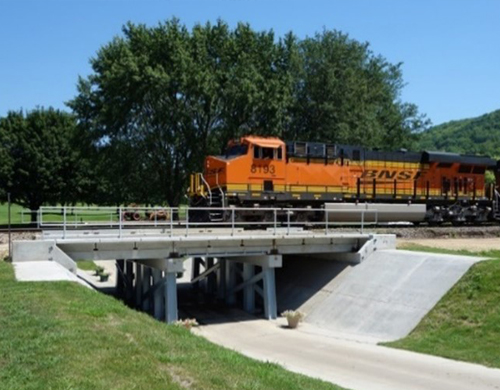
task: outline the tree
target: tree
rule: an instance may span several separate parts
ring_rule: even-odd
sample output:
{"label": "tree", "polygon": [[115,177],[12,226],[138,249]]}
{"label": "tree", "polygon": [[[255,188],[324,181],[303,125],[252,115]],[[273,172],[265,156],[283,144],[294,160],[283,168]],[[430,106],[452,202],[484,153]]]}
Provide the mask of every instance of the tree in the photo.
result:
{"label": "tree", "polygon": [[77,97],[68,103],[78,116],[80,125],[91,135],[101,165],[105,184],[102,188],[120,188],[120,194],[115,192],[109,199],[118,202],[161,203],[166,199],[169,204],[175,206],[181,202],[189,173],[200,169],[206,153],[218,153],[229,139],[251,132],[271,135],[280,133],[281,114],[286,89],[280,79],[280,69],[275,66],[281,54],[272,33],[255,33],[248,25],[240,24],[231,32],[226,23],[196,25],[190,33],[176,18],[153,28],[129,23],[123,30],[124,37],[116,38],[100,50],[92,61],[94,73],[86,79],[79,80]]}
{"label": "tree", "polygon": [[[74,143],[75,127],[75,121],[72,115],[50,108],[46,110],[42,108],[25,113],[10,111],[6,117],[0,118],[0,155],[8,156],[8,168],[0,172],[0,187],[11,194],[12,201],[32,210],[38,210],[43,204],[74,203],[81,198],[85,184],[84,175],[80,167],[80,156]],[[36,214],[32,214],[32,221],[36,221]]]}
{"label": "tree", "polygon": [[392,65],[381,56],[376,56],[370,51],[368,43],[361,43],[338,31],[326,31],[311,38],[306,38],[298,44],[300,64],[295,75],[295,103],[292,109],[292,125],[288,137],[295,139],[352,144],[389,149],[411,146],[414,140],[413,133],[426,127],[427,123],[414,105],[404,103],[400,101],[400,94],[403,86],[401,64]]}
{"label": "tree", "polygon": [[91,61],[93,74],[78,81],[78,95],[68,104],[77,116],[79,128],[90,148],[88,155],[95,157],[96,179],[95,193],[99,203],[114,203],[131,202],[157,204],[166,201],[173,207],[182,202],[189,173],[202,169],[203,159],[208,154],[220,153],[229,140],[246,134],[275,135],[295,140],[352,143],[367,146],[391,148],[410,146],[414,132],[427,125],[415,106],[399,101],[403,84],[400,64],[392,65],[382,57],[372,54],[367,43],[360,43],[337,31],[328,31],[300,41],[291,33],[277,40],[272,31],[255,32],[248,24],[239,23],[233,30],[220,20],[215,24],[195,25],[190,31],[175,18],[153,27],[129,23],[123,29],[123,34],[102,47]]}

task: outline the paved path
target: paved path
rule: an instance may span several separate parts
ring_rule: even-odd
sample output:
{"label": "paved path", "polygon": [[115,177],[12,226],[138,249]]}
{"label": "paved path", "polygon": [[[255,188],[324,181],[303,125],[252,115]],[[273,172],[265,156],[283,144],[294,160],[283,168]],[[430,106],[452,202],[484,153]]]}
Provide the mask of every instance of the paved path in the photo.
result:
{"label": "paved path", "polygon": [[253,358],[277,363],[292,371],[319,378],[353,390],[391,390],[415,389],[436,390],[465,390],[500,389],[500,370],[431,356],[358,342],[348,341],[318,333],[316,328],[308,324],[303,324],[295,331],[283,327],[285,323],[282,318],[276,321],[252,320],[236,322],[222,322],[201,326],[193,331],[213,342],[238,351]]}
{"label": "paved path", "polygon": [[42,281],[70,281],[79,283],[87,287],[92,288],[85,281],[75,275],[58,263],[54,261],[35,261],[31,262],[19,262],[13,263],[16,279],[22,282],[27,281],[31,282]]}

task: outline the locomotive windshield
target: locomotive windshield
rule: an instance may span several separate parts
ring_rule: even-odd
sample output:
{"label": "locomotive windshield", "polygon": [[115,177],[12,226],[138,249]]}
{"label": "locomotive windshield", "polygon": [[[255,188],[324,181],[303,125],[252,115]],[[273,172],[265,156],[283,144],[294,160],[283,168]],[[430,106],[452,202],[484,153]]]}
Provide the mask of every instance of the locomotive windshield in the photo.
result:
{"label": "locomotive windshield", "polygon": [[248,145],[246,144],[235,144],[227,148],[226,153],[225,152],[226,157],[234,157],[244,155],[246,155],[248,151]]}

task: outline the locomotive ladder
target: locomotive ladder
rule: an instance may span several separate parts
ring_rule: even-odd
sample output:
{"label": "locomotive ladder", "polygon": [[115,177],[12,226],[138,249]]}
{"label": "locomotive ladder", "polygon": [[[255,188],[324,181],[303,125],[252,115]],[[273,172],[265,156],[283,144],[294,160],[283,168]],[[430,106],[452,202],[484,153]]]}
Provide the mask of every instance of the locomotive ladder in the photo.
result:
{"label": "locomotive ladder", "polygon": [[499,205],[500,199],[500,194],[497,189],[495,189],[494,198],[494,211],[493,209],[495,219],[500,220],[500,203]]}

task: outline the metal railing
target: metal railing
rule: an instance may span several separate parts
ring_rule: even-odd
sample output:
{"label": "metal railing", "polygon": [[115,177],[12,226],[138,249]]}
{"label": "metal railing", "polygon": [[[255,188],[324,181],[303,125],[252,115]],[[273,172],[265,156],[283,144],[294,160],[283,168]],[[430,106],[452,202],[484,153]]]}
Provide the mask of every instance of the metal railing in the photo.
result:
{"label": "metal railing", "polygon": [[[366,225],[374,225],[378,223],[378,210],[348,209],[334,210],[315,208],[248,208],[225,207],[213,208],[165,207],[75,207],[45,206],[40,208],[39,217],[39,224],[42,229],[46,228],[62,230],[62,237],[65,238],[68,231],[80,229],[117,229],[119,239],[127,229],[140,228],[162,228],[162,234],[187,236],[200,233],[200,228],[224,228],[230,230],[226,233],[233,235],[242,229],[265,230],[275,235],[280,234],[289,235],[304,227],[315,230],[321,230],[321,233],[329,234],[335,226],[353,226],[363,234]],[[203,220],[211,213],[217,213],[223,220],[207,222]],[[347,221],[339,215],[351,214]],[[241,220],[242,212],[246,214],[246,220]]]}

